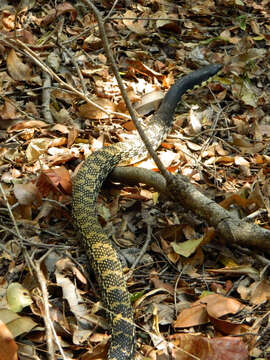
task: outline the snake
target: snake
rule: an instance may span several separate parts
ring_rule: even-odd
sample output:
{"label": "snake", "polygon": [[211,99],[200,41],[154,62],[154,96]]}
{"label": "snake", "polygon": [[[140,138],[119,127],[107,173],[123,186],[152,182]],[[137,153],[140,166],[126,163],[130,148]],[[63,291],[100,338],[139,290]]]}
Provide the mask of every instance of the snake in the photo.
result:
{"label": "snake", "polygon": [[[73,220],[80,233],[81,244],[85,251],[100,288],[102,302],[108,318],[111,332],[111,338],[107,356],[107,360],[132,360],[135,356],[135,346],[136,342],[135,329],[133,318],[133,310],[118,254],[98,220],[96,204],[98,195],[103,183],[116,166],[125,165],[139,161],[146,157],[148,151],[138,134],[130,140],[106,146],[87,157],[74,179],[72,194]],[[144,128],[145,133],[155,150],[166,137],[172,126],[175,109],[183,94],[213,77],[222,67],[218,64],[210,64],[188,74],[175,82],[170,88],[163,99],[159,108],[152,118],[150,125]]]}

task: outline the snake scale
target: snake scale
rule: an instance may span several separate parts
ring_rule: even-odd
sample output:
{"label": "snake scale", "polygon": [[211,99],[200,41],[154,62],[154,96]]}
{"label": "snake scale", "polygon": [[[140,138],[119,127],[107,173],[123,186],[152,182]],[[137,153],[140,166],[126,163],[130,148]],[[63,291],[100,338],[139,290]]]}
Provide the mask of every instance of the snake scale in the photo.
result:
{"label": "snake scale", "polygon": [[[146,156],[147,151],[139,135],[130,141],[111,145],[95,152],[86,159],[75,178],[73,186],[73,215],[74,221],[81,235],[83,245],[100,287],[103,303],[109,319],[112,333],[108,356],[108,360],[132,360],[135,355],[135,326],[133,320],[133,313],[130,298],[122,272],[121,265],[116,252],[98,221],[96,206],[96,201],[102,184],[115,166],[138,161]],[[212,77],[220,70],[221,66],[217,64],[213,64],[204,67],[185,76],[174,84],[166,94],[158,110],[151,120],[151,125],[144,130],[153,147],[157,148],[161,142],[167,135],[171,128],[175,109],[181,97],[184,93]]]}

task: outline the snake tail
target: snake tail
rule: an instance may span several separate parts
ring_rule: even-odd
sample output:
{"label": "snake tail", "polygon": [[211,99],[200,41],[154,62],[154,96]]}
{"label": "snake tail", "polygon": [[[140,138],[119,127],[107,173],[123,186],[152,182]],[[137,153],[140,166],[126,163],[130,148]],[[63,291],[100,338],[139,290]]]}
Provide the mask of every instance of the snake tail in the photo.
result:
{"label": "snake tail", "polygon": [[[118,256],[108,237],[99,223],[96,208],[97,197],[104,181],[115,166],[134,162],[143,159],[147,153],[143,143],[138,135],[130,141],[111,145],[95,152],[87,158],[76,175],[73,185],[73,192],[72,201],[74,221],[81,235],[82,243],[99,284],[103,303],[109,320],[112,334],[110,346],[108,352],[108,360],[132,360],[135,355],[135,325],[133,321],[133,312],[129,295]],[[183,94],[188,90],[212,77],[220,70],[221,66],[214,64],[202,68],[185,76],[174,83],[165,96],[159,109],[153,117],[150,126],[144,129],[152,145],[156,149],[167,135],[171,128],[175,109]]]}

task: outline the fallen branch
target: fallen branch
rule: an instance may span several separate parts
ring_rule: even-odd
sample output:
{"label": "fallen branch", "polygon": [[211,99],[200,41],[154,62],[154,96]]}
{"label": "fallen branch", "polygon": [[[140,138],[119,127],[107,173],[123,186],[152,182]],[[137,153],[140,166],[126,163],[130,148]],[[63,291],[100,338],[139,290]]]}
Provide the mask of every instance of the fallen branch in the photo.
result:
{"label": "fallen branch", "polygon": [[212,200],[208,198],[194,186],[189,181],[184,175],[179,175],[172,178],[171,182],[167,183],[169,191],[173,198],[181,202],[184,207],[192,211],[206,220],[209,225],[213,226],[219,235],[229,243],[231,242],[246,246],[258,247],[259,248],[270,253],[270,231],[250,222],[236,218],[235,216]]}
{"label": "fallen branch", "polygon": [[153,187],[158,191],[172,197],[175,201],[179,201],[181,205],[193,212],[205,220],[209,225],[214,227],[218,235],[224,239],[229,243],[235,243],[243,246],[256,247],[270,253],[270,231],[259,226],[249,221],[240,219],[235,216],[212,200],[206,197],[200,190],[189,182],[188,178],[182,175],[172,176],[172,182],[167,186],[163,176],[150,170],[141,168],[131,167],[119,167],[114,169],[110,178],[111,180],[134,185],[138,183],[143,183]]}
{"label": "fallen branch", "polygon": [[[203,218],[208,224],[214,227],[219,235],[227,241],[237,243],[246,246],[255,246],[270,253],[270,231],[260,227],[257,225],[243,220],[239,220],[229,212],[213,201],[204,196],[196,187],[191,184],[187,178],[181,175],[175,176],[168,172],[157,155],[139,123],[124,86],[111,50],[109,44],[104,26],[104,22],[100,13],[91,0],[81,0],[92,9],[96,16],[101,37],[106,55],[111,65],[114,74],[117,80],[121,93],[131,117],[148,151],[158,167],[167,183],[167,188],[174,201],[177,200],[186,208],[192,211]],[[164,182],[163,179],[160,184]]]}

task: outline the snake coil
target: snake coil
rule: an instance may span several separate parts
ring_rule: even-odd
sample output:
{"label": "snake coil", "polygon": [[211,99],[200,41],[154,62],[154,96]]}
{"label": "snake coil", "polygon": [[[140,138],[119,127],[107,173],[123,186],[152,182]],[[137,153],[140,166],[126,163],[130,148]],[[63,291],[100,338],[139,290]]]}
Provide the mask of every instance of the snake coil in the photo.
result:
{"label": "snake coil", "polygon": [[[133,320],[133,312],[118,256],[106,234],[98,222],[96,207],[96,200],[102,184],[115,166],[138,161],[147,155],[146,147],[138,135],[130,141],[111,145],[95,152],[85,160],[76,177],[73,186],[73,219],[81,234],[83,245],[100,287],[102,298],[110,323],[112,335],[108,355],[108,360],[130,360],[134,358],[135,352],[135,326]],[[222,67],[217,64],[213,64],[204,67],[183,77],[172,86],[165,96],[159,109],[153,117],[150,125],[145,132],[153,147],[157,148],[162,140],[166,137],[171,128],[175,109],[183,94],[216,74]]]}

